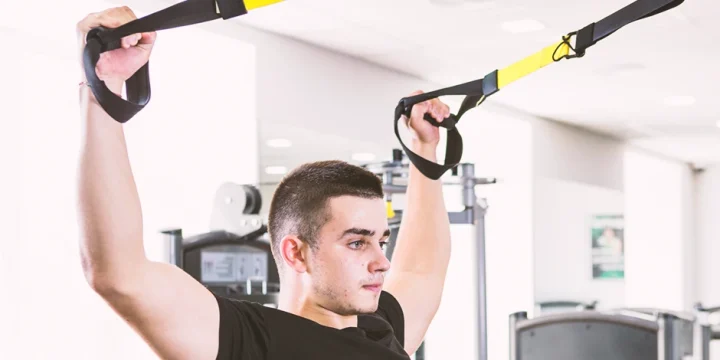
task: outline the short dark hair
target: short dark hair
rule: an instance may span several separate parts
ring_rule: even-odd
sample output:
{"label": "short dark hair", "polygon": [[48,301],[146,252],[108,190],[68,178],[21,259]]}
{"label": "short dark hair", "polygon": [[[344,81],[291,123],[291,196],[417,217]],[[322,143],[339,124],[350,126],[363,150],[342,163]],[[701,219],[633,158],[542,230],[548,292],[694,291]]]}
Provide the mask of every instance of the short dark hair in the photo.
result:
{"label": "short dark hair", "polygon": [[293,234],[312,248],[316,249],[318,232],[331,216],[327,209],[328,201],[332,198],[342,196],[354,196],[364,198],[383,198],[384,194],[381,180],[377,175],[361,167],[337,160],[306,163],[296,168],[286,175],[275,191],[270,204],[268,224],[268,230],[275,259],[279,267],[282,259],[279,255],[279,244],[282,239],[289,234]]}

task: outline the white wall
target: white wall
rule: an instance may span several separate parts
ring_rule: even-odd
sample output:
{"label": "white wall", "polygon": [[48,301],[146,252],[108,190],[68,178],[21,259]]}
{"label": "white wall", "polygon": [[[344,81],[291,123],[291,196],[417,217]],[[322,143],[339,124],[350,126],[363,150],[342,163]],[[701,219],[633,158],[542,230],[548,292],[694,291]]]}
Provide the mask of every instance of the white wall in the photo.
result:
{"label": "white wall", "polygon": [[[0,40],[13,56],[3,56],[1,93],[2,99],[3,138],[15,138],[12,154],[19,160],[4,175],[15,186],[8,193],[17,221],[3,241],[0,308],[1,359],[43,359],[52,358],[97,359],[150,359],[155,358],[140,338],[89,289],[82,274],[78,252],[75,177],[79,139],[78,80],[74,32],[75,23],[85,14],[109,6],[96,4],[72,13],[59,9],[66,16],[62,22],[48,9],[26,26],[58,29],[42,38],[29,38],[26,32],[12,33],[0,31]],[[131,159],[143,206],[147,254],[154,259],[163,259],[162,244],[156,232],[165,226],[181,226],[189,232],[201,231],[208,225],[211,204],[216,187],[223,181],[257,182],[257,127],[255,119],[254,53],[252,46],[205,33],[200,28],[163,33],[151,60],[153,98],[148,107],[125,126]],[[28,7],[25,12],[36,13]]]}
{"label": "white wall", "polygon": [[622,161],[625,147],[622,141],[562,123],[544,120],[536,120],[533,124],[534,175],[540,177],[558,179],[623,191],[623,170]]}
{"label": "white wall", "polygon": [[568,125],[540,120],[533,123],[534,187],[533,191],[534,203],[533,231],[535,255],[534,259],[535,289],[535,302],[559,300],[582,301],[598,301],[598,307],[613,307],[624,304],[624,281],[620,279],[594,280],[592,276],[590,221],[593,215],[623,214],[623,158],[624,146],[621,141]]}
{"label": "white wall", "polygon": [[623,214],[623,195],[621,191],[569,181],[540,178],[535,181],[534,193],[535,205],[534,219],[535,279],[535,298],[536,302],[559,300],[566,300],[587,302],[598,301],[598,307],[608,308],[624,306],[625,285],[623,279],[593,279],[592,262],[591,218],[596,215]]}
{"label": "white wall", "polygon": [[626,305],[632,307],[655,307],[676,310],[692,310],[692,299],[696,297],[693,283],[692,256],[694,252],[694,243],[691,220],[693,195],[692,188],[692,172],[687,165],[663,159],[639,151],[627,150],[624,164],[625,180],[626,243]]}
{"label": "white wall", "polygon": [[[546,122],[537,122],[534,126],[534,173],[536,177],[534,193],[535,261],[535,294],[538,301],[558,299],[583,300],[598,300],[601,307],[630,306],[652,306],[679,310],[690,309],[696,296],[695,273],[692,266],[695,253],[693,227],[693,173],[686,164],[630,147],[619,141],[568,126]],[[625,280],[593,281],[590,272],[588,216],[604,213],[625,213]]]}

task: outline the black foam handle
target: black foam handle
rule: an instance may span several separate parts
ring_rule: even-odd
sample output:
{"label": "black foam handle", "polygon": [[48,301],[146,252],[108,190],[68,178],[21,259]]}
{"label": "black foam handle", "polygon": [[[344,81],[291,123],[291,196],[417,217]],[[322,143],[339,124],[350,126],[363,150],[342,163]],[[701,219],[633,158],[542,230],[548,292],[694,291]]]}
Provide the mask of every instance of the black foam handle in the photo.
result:
{"label": "black foam handle", "polygon": [[394,130],[397,138],[406,154],[408,158],[423,175],[430,179],[437,180],[448,170],[457,166],[462,156],[463,143],[462,138],[458,130],[455,126],[458,118],[452,115],[441,122],[438,122],[428,114],[425,114],[423,118],[435,126],[448,128],[446,149],[445,164],[441,165],[426,159],[410,150],[404,143],[400,137],[398,123],[401,117],[411,113],[412,105],[408,105],[407,99],[402,99],[395,110]]}
{"label": "black foam handle", "polygon": [[[454,130],[458,121],[456,115],[450,114],[448,118],[445,119],[441,122],[437,121],[430,113],[425,113],[423,119],[431,124],[436,127],[440,127],[445,128],[448,130]],[[405,105],[404,112],[403,110],[403,115],[410,119],[412,111],[413,104],[409,105]]]}
{"label": "black foam handle", "polygon": [[100,40],[101,46],[100,51],[101,53],[121,48],[122,39],[118,39],[110,41],[103,40],[103,37],[99,34],[110,31],[112,29],[100,26],[90,30],[87,35],[87,39],[96,39]]}
{"label": "black foam handle", "polygon": [[129,78],[126,82],[126,89],[128,101],[109,90],[105,82],[99,79],[96,72],[96,67],[102,53],[121,48],[121,39],[104,42],[100,34],[112,30],[101,26],[92,29],[88,32],[87,41],[83,54],[83,62],[85,75],[91,89],[97,100],[103,108],[112,118],[121,123],[126,122],[143,109],[150,99],[149,61]]}
{"label": "black foam handle", "polygon": [[436,127],[442,127],[451,130],[455,129],[455,127],[457,123],[456,116],[452,114],[441,122],[438,122],[433,116],[428,113],[427,112],[424,116],[424,120],[425,120],[431,124]]}

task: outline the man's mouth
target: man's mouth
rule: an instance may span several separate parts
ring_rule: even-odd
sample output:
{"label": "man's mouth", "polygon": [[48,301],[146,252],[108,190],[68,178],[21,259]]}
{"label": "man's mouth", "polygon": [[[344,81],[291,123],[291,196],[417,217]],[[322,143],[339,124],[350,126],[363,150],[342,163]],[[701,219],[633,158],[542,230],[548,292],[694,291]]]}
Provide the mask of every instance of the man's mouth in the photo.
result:
{"label": "man's mouth", "polygon": [[380,292],[382,289],[382,284],[378,283],[379,284],[372,284],[364,285],[363,288],[370,291],[375,292]]}

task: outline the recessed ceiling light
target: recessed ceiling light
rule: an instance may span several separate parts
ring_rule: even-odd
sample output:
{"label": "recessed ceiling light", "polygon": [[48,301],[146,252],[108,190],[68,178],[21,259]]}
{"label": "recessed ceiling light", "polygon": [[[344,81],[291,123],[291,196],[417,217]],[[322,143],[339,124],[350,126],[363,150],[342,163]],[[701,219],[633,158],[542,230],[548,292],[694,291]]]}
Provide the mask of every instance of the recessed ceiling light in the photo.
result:
{"label": "recessed ceiling light", "polygon": [[530,19],[524,19],[518,20],[505,22],[500,26],[504,31],[512,33],[524,33],[538,31],[544,29],[545,27],[543,24],[536,20]]}
{"label": "recessed ceiling light", "polygon": [[669,106],[689,106],[695,104],[696,100],[694,97],[685,95],[678,95],[674,96],[670,96],[665,99],[665,104]]}
{"label": "recessed ceiling light", "polygon": [[356,161],[360,161],[364,162],[368,161],[372,161],[374,160],[376,156],[374,154],[370,153],[356,153],[352,155],[352,159]]}
{"label": "recessed ceiling light", "polygon": [[716,126],[720,128],[720,121],[718,121],[717,123],[716,121]]}
{"label": "recessed ceiling light", "polygon": [[451,5],[457,5],[461,4],[466,0],[429,0],[430,3],[436,5],[440,5],[444,6]]}
{"label": "recessed ceiling light", "polygon": [[271,147],[280,148],[284,148],[289,147],[293,144],[287,139],[278,138],[276,139],[271,139],[267,141],[267,145]]}
{"label": "recessed ceiling light", "polygon": [[287,168],[283,166],[269,166],[265,168],[265,172],[268,174],[273,175],[282,175],[287,173]]}

